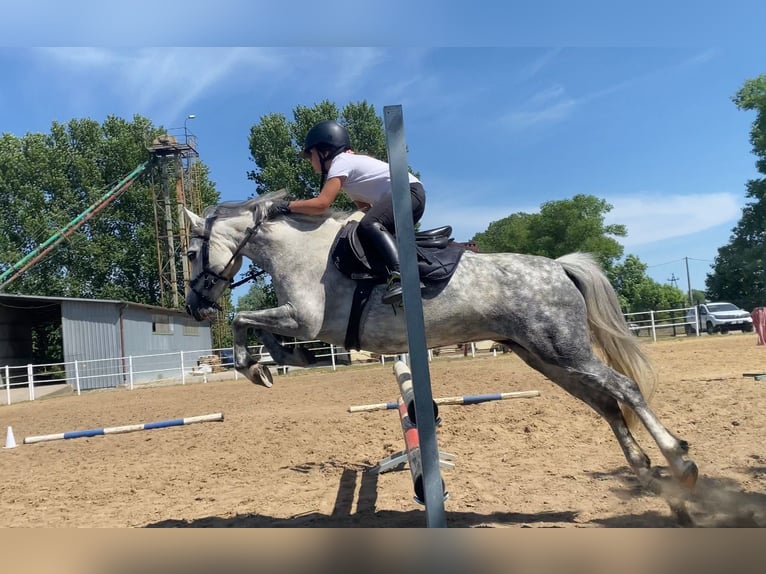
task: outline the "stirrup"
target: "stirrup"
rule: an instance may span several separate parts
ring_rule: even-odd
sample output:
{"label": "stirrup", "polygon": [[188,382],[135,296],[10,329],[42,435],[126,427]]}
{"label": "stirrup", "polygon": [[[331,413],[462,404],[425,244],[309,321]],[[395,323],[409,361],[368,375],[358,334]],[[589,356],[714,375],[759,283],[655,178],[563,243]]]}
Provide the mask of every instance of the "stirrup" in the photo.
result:
{"label": "stirrup", "polygon": [[[391,304],[393,305],[402,303],[403,294],[400,273],[394,272],[389,277],[387,284],[387,289],[381,300],[383,304]],[[426,287],[422,281],[419,284],[421,292]]]}
{"label": "stirrup", "polygon": [[381,300],[383,304],[389,304],[393,305],[401,303],[402,299],[402,290],[400,285],[390,287],[383,296]]}
{"label": "stirrup", "polygon": [[387,285],[387,289],[381,300],[383,304],[399,304],[402,300],[401,276],[398,272],[394,272],[389,275]]}

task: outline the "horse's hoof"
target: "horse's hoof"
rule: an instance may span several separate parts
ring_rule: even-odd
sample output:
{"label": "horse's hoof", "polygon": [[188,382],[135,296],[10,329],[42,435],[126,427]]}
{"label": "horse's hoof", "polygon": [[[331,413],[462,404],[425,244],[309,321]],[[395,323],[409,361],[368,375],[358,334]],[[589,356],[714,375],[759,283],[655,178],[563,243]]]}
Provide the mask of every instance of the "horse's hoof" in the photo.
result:
{"label": "horse's hoof", "polygon": [[269,369],[266,365],[259,363],[254,363],[243,373],[253,384],[260,384],[268,388],[272,387],[273,383],[273,378]]}
{"label": "horse's hoof", "polygon": [[678,475],[678,479],[681,485],[691,491],[695,486],[697,482],[699,473],[697,465],[691,461],[684,461],[684,470]]}

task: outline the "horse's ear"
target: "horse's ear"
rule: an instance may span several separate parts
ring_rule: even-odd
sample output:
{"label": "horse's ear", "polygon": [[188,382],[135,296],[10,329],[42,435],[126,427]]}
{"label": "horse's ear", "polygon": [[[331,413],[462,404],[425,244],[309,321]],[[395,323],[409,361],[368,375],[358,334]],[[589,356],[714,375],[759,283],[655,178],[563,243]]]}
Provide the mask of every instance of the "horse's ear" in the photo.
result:
{"label": "horse's ear", "polygon": [[185,207],[183,208],[184,212],[192,227],[203,227],[204,223],[203,219]]}

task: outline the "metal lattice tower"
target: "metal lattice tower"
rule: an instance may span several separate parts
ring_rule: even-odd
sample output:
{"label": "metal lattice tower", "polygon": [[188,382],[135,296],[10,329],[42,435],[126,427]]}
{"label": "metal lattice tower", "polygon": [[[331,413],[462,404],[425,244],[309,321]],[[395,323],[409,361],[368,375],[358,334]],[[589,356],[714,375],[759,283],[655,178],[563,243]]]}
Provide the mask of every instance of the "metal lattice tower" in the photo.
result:
{"label": "metal lattice tower", "polygon": [[[182,208],[186,207],[197,213],[201,212],[200,197],[197,179],[197,161],[199,156],[196,150],[196,137],[185,132],[183,144],[171,135],[164,135],[155,139],[149,149],[155,161],[155,168],[151,175],[153,198],[158,270],[160,282],[161,301],[163,306],[177,308],[182,306],[185,293],[189,283],[189,267],[185,256],[189,243],[189,230]],[[183,280],[179,282],[179,270]]]}

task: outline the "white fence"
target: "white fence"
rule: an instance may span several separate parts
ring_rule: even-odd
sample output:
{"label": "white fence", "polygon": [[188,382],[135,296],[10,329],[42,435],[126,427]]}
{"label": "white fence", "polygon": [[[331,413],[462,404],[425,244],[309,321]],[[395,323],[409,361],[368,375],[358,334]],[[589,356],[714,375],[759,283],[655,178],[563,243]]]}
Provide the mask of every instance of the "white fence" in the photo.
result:
{"label": "white fence", "polygon": [[[45,394],[51,389],[58,390],[69,387],[78,395],[87,390],[121,387],[132,390],[137,386],[162,383],[175,384],[186,384],[190,382],[205,382],[216,373],[228,373],[236,379],[242,377],[234,368],[233,348],[186,351],[160,354],[142,355],[63,363],[32,364],[0,367],[0,405],[35,399]],[[347,351],[343,348],[317,341],[298,341],[283,345],[303,345],[311,349],[317,361],[315,367],[327,367],[335,370],[340,366],[355,364],[384,363],[395,359],[396,355],[378,355],[366,352]],[[491,353],[495,355],[503,350],[501,346],[488,342],[472,343],[436,350],[429,350],[429,357],[466,356],[474,357],[481,353]],[[284,373],[297,367],[277,366],[263,346],[250,347],[250,351],[264,363],[276,368],[278,373]]]}
{"label": "white fence", "polygon": [[634,334],[638,336],[650,335],[655,343],[658,336],[675,336],[680,334],[700,336],[699,330],[695,327],[698,323],[698,315],[697,306],[690,307],[657,311],[638,312],[625,314],[625,318]]}
{"label": "white fence", "polygon": [[[114,358],[64,363],[34,364],[0,367],[0,405],[27,400],[35,400],[39,394],[51,387],[61,388],[66,384],[79,395],[84,390],[120,387],[131,389],[138,385],[163,383],[186,384],[191,381],[207,382],[209,376],[215,372],[228,371],[236,378],[242,377],[234,369],[233,352],[231,348],[223,348]],[[674,336],[682,334],[699,334],[695,328],[697,316],[696,307],[625,314],[630,329],[638,336],[651,336],[654,342],[660,336]],[[381,356],[366,352],[351,351],[318,341],[299,341],[284,345],[303,345],[311,349],[317,359],[317,366],[335,369],[343,365],[385,362],[396,359],[394,355]],[[494,355],[508,351],[502,345],[489,341],[429,349],[429,361],[435,358],[476,356],[481,353]],[[267,364],[274,366],[274,362],[262,346],[249,348],[251,352]],[[277,373],[283,373],[295,367],[277,367]],[[695,318],[687,322],[687,317]]]}

